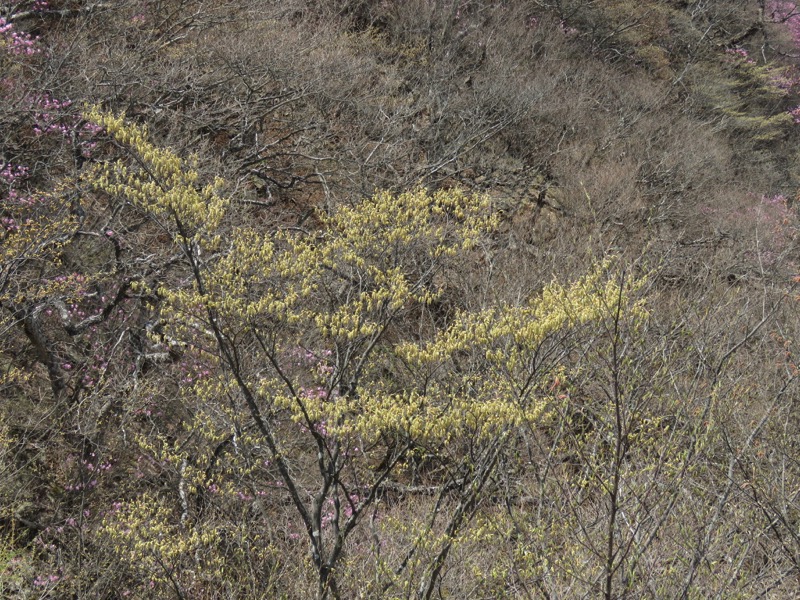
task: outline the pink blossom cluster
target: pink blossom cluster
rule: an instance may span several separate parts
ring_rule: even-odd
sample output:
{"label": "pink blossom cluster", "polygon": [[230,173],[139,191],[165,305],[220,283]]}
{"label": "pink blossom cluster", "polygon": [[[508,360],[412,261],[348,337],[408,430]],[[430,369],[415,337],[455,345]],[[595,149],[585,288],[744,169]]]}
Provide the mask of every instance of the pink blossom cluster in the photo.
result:
{"label": "pink blossom cluster", "polygon": [[45,198],[38,196],[21,195],[19,191],[12,187],[6,194],[6,198],[5,199],[7,203],[16,205],[22,207],[35,207],[33,206],[44,204]]}
{"label": "pink blossom cluster", "polygon": [[788,201],[786,197],[782,194],[778,194],[772,196],[764,195],[761,200],[762,204],[766,206],[771,206],[776,208],[781,212],[788,210]]}
{"label": "pink blossom cluster", "polygon": [[4,229],[7,233],[15,233],[19,231],[19,227],[15,219],[8,217],[2,217],[0,220],[0,228]]}
{"label": "pink blossom cluster", "polygon": [[323,400],[328,398],[328,391],[323,387],[319,386],[312,388],[305,388],[301,390],[300,394],[303,398],[310,399],[321,399]]}
{"label": "pink blossom cluster", "polygon": [[774,86],[787,94],[793,93],[800,88],[800,76],[795,69],[788,70],[784,69],[782,70],[776,70],[770,74],[770,81]]}
{"label": "pink blossom cluster", "polygon": [[[6,188],[5,196],[6,200],[14,204],[33,204],[28,202],[22,202],[19,193],[16,188],[27,176],[29,169],[21,165],[15,165],[11,163],[6,163],[0,170],[0,184],[3,184],[1,188]],[[0,198],[2,194],[0,191]]]}
{"label": "pink blossom cluster", "polygon": [[13,184],[14,182],[27,176],[29,170],[26,166],[12,165],[11,163],[7,163],[0,171],[0,179],[9,184]]}
{"label": "pink blossom cluster", "polygon": [[[95,354],[93,358],[93,362],[88,366],[82,380],[83,385],[88,388],[93,387],[102,377],[109,365],[108,360],[103,355]],[[99,312],[103,312],[101,308]]]}
{"label": "pink blossom cluster", "polygon": [[796,124],[800,124],[800,105],[797,106],[788,111],[789,113],[793,118],[793,122]]}
{"label": "pink blossom cluster", "polygon": [[343,457],[348,458],[354,456],[358,456],[361,451],[358,446],[353,446],[355,447],[349,447],[343,450],[342,453]]}
{"label": "pink blossom cluster", "polygon": [[332,351],[328,349],[323,350],[319,353],[315,353],[310,350],[298,346],[288,353],[293,362],[297,366],[305,366],[318,363],[332,355]]}
{"label": "pink blossom cluster", "polygon": [[312,430],[317,433],[323,437],[327,437],[328,435],[327,424],[325,420],[323,420],[313,424],[311,429],[310,429],[300,422],[298,425],[299,429],[304,433],[308,432]]}
{"label": "pink blossom cluster", "polygon": [[[65,525],[69,527],[77,527],[78,525],[78,520],[72,517],[70,517],[65,520]],[[88,518],[90,516],[90,512],[89,510],[85,510],[84,512],[84,516]]]}
{"label": "pink blossom cluster", "polygon": [[755,61],[749,57],[749,53],[745,48],[737,47],[726,49],[725,53],[737,60],[741,60],[749,64],[755,64]]}
{"label": "pink blossom cluster", "polygon": [[[64,525],[61,525],[54,528],[50,527],[45,528],[44,533],[49,533],[53,531],[57,534],[62,534],[66,528],[84,528],[86,523],[79,523],[79,521],[73,517],[70,517],[64,520]],[[91,511],[89,509],[85,509],[82,514],[84,518],[88,519],[91,515]],[[104,514],[102,510],[100,514]]]}
{"label": "pink blossom cluster", "polygon": [[163,416],[163,412],[157,409],[156,405],[151,403],[142,408],[134,410],[133,415],[150,417],[157,416],[155,417]]}
{"label": "pink blossom cluster", "polygon": [[88,471],[93,473],[98,471],[102,472],[111,470],[113,466],[112,460],[107,460],[98,462],[98,464],[95,464],[90,460],[96,457],[95,453],[91,453],[89,460],[84,460],[82,461],[84,468]]}
{"label": "pink blossom cluster", "polygon": [[[209,366],[196,361],[190,364],[188,361],[184,360],[179,363],[179,369],[181,373],[180,384],[186,385],[198,382],[210,377],[211,373]],[[109,235],[107,231],[105,235]]]}
{"label": "pink blossom cluster", "polygon": [[[89,292],[88,287],[87,287],[90,281],[86,275],[78,272],[68,273],[70,274],[59,275],[51,278],[52,283],[70,284],[72,290],[75,295],[86,296]],[[72,304],[68,307],[70,311],[76,311],[80,310],[77,304]]]}
{"label": "pink blossom cluster", "polygon": [[344,512],[346,517],[349,518],[353,513],[353,506],[356,506],[360,500],[360,494],[354,492],[349,495],[349,501],[345,507]]}
{"label": "pink blossom cluster", "polygon": [[[321,521],[321,525],[324,530],[335,518],[335,507],[333,498],[329,497],[326,501],[323,507],[325,511],[322,516]],[[353,507],[357,505],[360,499],[358,492],[354,492],[349,495],[348,502],[345,503],[343,512],[346,519],[351,517],[354,511]]]}
{"label": "pink blossom cluster", "polygon": [[58,123],[64,111],[72,105],[72,101],[68,100],[58,100],[47,94],[43,95],[29,99],[30,104],[36,107],[37,111],[35,114],[36,123],[33,128],[35,134],[40,135],[46,133],[57,132],[67,136],[70,130],[66,125]]}
{"label": "pink blossom cluster", "polygon": [[[71,100],[60,100],[46,94],[26,98],[33,111],[34,119],[33,131],[36,135],[57,134],[67,138],[78,137],[81,154],[84,158],[90,158],[97,143],[92,139],[103,129],[95,125],[84,122],[78,115],[68,114],[67,111],[73,104]],[[43,198],[21,193],[20,184],[29,176],[29,167],[8,163],[0,164],[0,198],[5,187],[5,201],[20,207],[32,207],[42,203]],[[0,37],[0,46],[3,38]]]}
{"label": "pink blossom cluster", "polygon": [[[329,349],[325,349],[315,352],[299,346],[287,352],[290,363],[295,367],[299,367],[301,370],[318,376],[314,378],[319,382],[319,376],[328,382],[335,371],[334,365],[331,359],[333,352]],[[318,385],[314,386],[302,387],[300,393],[302,397],[309,399],[334,399],[336,392],[329,392],[326,386]]]}
{"label": "pink blossom cluster", "polygon": [[749,54],[747,50],[743,48],[739,47],[731,48],[726,50],[726,53],[732,55],[737,56],[743,58],[748,58]]}
{"label": "pink blossom cluster", "polygon": [[103,130],[100,126],[83,121],[78,115],[69,113],[68,110],[74,103],[68,99],[62,100],[55,98],[48,94],[38,95],[27,99],[33,110],[34,120],[33,131],[35,135],[40,136],[50,134],[55,134],[68,138],[76,137],[80,142],[81,155],[85,158],[91,158],[92,151],[96,148],[97,142],[92,139]]}
{"label": "pink blossom cluster", "polygon": [[81,491],[95,488],[99,484],[98,480],[94,479],[85,483],[81,483],[69,484],[65,486],[65,491]]}
{"label": "pink blossom cluster", "polygon": [[62,577],[54,573],[49,575],[39,575],[33,580],[33,585],[37,587],[46,587],[55,585]]}
{"label": "pink blossom cluster", "polygon": [[800,11],[798,11],[797,3],[790,0],[770,0],[767,5],[767,13],[772,22],[784,24],[796,46],[800,46]]}
{"label": "pink blossom cluster", "polygon": [[0,47],[4,47],[6,51],[13,55],[33,55],[40,51],[36,44],[37,39],[24,32],[16,31],[12,23],[7,21],[4,17],[0,17]]}
{"label": "pink blossom cluster", "polygon": [[333,498],[329,497],[325,502],[323,508],[325,512],[322,514],[321,521],[321,526],[324,530],[333,520],[335,516],[334,503]]}
{"label": "pink blossom cluster", "polygon": [[569,37],[573,37],[579,33],[579,30],[569,25],[566,21],[562,19],[559,23],[559,26],[563,34]]}

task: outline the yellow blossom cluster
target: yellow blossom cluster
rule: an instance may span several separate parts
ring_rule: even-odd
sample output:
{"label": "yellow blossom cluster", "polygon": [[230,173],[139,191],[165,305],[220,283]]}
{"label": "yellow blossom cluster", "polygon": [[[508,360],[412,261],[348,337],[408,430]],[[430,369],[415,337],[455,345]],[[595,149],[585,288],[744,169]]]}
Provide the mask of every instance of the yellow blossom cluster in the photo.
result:
{"label": "yellow blossom cluster", "polygon": [[140,574],[140,581],[171,586],[176,577],[182,579],[188,584],[195,580],[210,580],[220,574],[223,564],[215,548],[219,542],[219,535],[213,528],[199,524],[187,523],[182,527],[177,525],[173,512],[160,497],[148,493],[140,497],[118,505],[106,515],[98,533],[98,539],[111,545],[119,560],[131,570]]}
{"label": "yellow blossom cluster", "polygon": [[[67,297],[74,292],[75,282],[72,276],[57,276],[63,250],[76,228],[76,218],[68,212],[68,206],[64,200],[63,189],[58,188],[50,192],[37,194],[38,206],[23,208],[4,218],[0,230],[0,304],[7,308],[35,305],[50,297]],[[0,357],[6,350],[4,341],[12,339],[5,334],[15,324],[19,317],[13,309],[0,311]],[[3,365],[3,371],[0,375],[0,396],[7,385],[20,382],[27,376],[11,361]]]}
{"label": "yellow blossom cluster", "polygon": [[314,237],[294,231],[266,232],[243,228],[233,233],[229,251],[203,273],[204,295],[201,299],[197,290],[159,290],[182,315],[193,314],[202,321],[209,308],[230,326],[240,328],[261,328],[266,325],[301,326],[315,330],[324,338],[351,342],[378,335],[389,320],[404,308],[416,303],[429,304],[439,293],[431,284],[432,276],[447,257],[469,248],[496,223],[487,198],[470,196],[454,191],[430,194],[421,189],[397,195],[381,191],[351,207],[343,207],[332,215],[321,215],[322,231]]}
{"label": "yellow blossom cluster", "polygon": [[37,300],[59,292],[68,287],[63,280],[48,282],[40,277],[31,285],[25,285],[30,280],[22,275],[27,265],[33,263],[38,264],[41,272],[41,264],[58,265],[60,251],[68,239],[76,223],[74,217],[67,213],[57,191],[41,198],[39,202],[50,207],[48,214],[36,214],[35,218],[17,218],[12,228],[0,234],[0,299],[14,303]]}
{"label": "yellow blossom cluster", "polygon": [[[324,421],[327,433],[373,442],[388,433],[441,444],[462,434],[485,439],[541,417],[549,400],[538,392],[538,380],[546,376],[532,362],[540,346],[557,332],[613,316],[618,310],[641,312],[645,309],[629,300],[637,283],[621,283],[608,276],[609,264],[598,264],[588,275],[571,284],[552,283],[522,305],[489,307],[479,312],[462,312],[445,328],[412,343],[403,337],[388,340],[391,327],[413,308],[428,305],[441,294],[436,277],[458,253],[468,252],[495,230],[498,223],[489,198],[450,189],[432,193],[420,188],[397,194],[385,190],[318,216],[320,227],[314,231],[237,228],[212,261],[194,261],[194,284],[177,289],[159,288],[170,336],[205,352],[218,353],[218,364],[228,366],[190,390],[210,402],[238,387],[269,410],[278,410],[309,429]],[[122,118],[92,108],[85,115],[131,152],[134,161],[116,161],[97,166],[88,178],[100,189],[122,197],[177,228],[184,252],[196,252],[186,238],[202,233],[204,243],[218,235],[228,202],[218,194],[221,181],[200,189],[198,171],[169,150],[156,148],[148,139],[146,129],[125,122]],[[323,376],[291,363],[286,352],[309,341],[317,347],[336,350]],[[379,356],[390,357],[424,378],[424,385],[396,383],[380,375]],[[470,356],[470,368],[456,369],[453,362],[462,355]]]}
{"label": "yellow blossom cluster", "polygon": [[[614,314],[621,302],[626,303],[634,284],[623,289],[612,279],[601,281],[608,266],[604,263],[596,266],[592,273],[567,286],[554,282],[545,287],[542,293],[521,306],[492,307],[480,312],[462,312],[446,330],[440,332],[434,340],[422,345],[408,343],[398,346],[398,351],[407,360],[416,364],[439,363],[456,353],[483,349],[485,361],[501,366],[507,371],[514,370],[539,345],[549,336],[560,329],[589,322]],[[632,304],[629,309],[639,314],[644,310],[640,304]]]}
{"label": "yellow blossom cluster", "polygon": [[84,111],[84,118],[92,124],[102,127],[108,135],[130,152],[132,159],[131,163],[120,161],[97,163],[84,176],[84,180],[94,187],[114,196],[120,197],[162,219],[162,226],[170,228],[177,227],[179,236],[186,242],[194,239],[203,232],[213,232],[220,226],[229,201],[219,194],[223,181],[217,177],[212,183],[201,186],[195,157],[187,162],[179,157],[170,149],[157,147],[149,140],[146,127],[136,125],[129,122],[123,117],[92,107]]}

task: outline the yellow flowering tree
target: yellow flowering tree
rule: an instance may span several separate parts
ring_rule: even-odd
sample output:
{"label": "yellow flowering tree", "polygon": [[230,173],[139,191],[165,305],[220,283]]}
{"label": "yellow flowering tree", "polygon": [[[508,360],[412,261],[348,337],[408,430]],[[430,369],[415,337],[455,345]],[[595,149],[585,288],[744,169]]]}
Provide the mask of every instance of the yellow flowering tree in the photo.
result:
{"label": "yellow flowering tree", "polygon": [[[419,597],[431,598],[450,553],[465,533],[491,483],[499,461],[514,446],[519,428],[544,418],[550,400],[544,382],[560,369],[560,353],[543,351],[557,337],[627,305],[629,291],[606,277],[606,264],[570,286],[553,283],[514,306],[488,306],[478,312],[454,309],[448,318],[437,310],[458,257],[468,255],[495,230],[497,221],[488,198],[450,190],[430,193],[422,188],[397,194],[385,191],[317,216],[313,228],[240,226],[224,234],[229,201],[222,193],[222,181],[202,185],[196,167],[148,141],[146,130],[108,113],[92,110],[85,116],[127,150],[127,158],[95,165],[83,179],[94,192],[120,198],[151,215],[180,250],[187,277],[180,281],[132,284],[137,291],[160,299],[160,339],[201,357],[207,369],[184,386],[183,393],[199,407],[187,435],[204,440],[207,450],[191,457],[188,443],[175,448],[166,459],[182,465],[179,493],[184,523],[192,523],[205,497],[226,492],[250,498],[264,515],[276,495],[289,501],[300,527],[293,536],[306,538],[319,597],[342,597],[349,586],[385,595],[415,589]],[[381,554],[381,535],[396,535],[394,527],[376,525],[380,503],[394,496],[418,493],[432,498],[428,517],[417,521],[403,553]],[[366,521],[371,521],[374,564],[367,581],[347,560],[347,547],[363,537],[355,534]]]}

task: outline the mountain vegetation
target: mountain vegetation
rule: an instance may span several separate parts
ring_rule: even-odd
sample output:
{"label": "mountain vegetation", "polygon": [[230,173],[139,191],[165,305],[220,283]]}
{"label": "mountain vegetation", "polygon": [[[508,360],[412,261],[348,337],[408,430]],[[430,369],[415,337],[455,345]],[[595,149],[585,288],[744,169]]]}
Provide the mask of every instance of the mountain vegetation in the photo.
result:
{"label": "mountain vegetation", "polygon": [[798,598],[800,586],[800,423],[798,377],[800,250],[800,7],[788,0],[56,0],[6,0],[0,4],[0,596],[11,598],[341,599],[524,598]]}

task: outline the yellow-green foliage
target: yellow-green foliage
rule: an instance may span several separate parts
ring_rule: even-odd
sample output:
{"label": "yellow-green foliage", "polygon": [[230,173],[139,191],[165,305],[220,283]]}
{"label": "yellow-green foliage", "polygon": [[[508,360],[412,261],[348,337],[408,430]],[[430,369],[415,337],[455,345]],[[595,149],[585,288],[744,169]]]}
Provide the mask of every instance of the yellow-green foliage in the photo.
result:
{"label": "yellow-green foliage", "polygon": [[[616,312],[619,302],[628,296],[613,280],[601,282],[606,266],[600,265],[592,274],[568,286],[555,283],[548,285],[539,296],[530,299],[526,305],[519,307],[493,307],[479,313],[462,313],[446,331],[440,333],[434,341],[420,348],[405,344],[401,349],[407,359],[420,363],[440,361],[454,353],[470,350],[476,346],[487,348],[485,355],[486,360],[512,371],[549,335],[565,326],[585,323]],[[642,307],[636,307],[637,313]]]}
{"label": "yellow-green foliage", "polygon": [[[181,289],[160,289],[170,315],[170,335],[197,347],[213,347],[219,335],[241,340],[256,334],[266,355],[258,364],[272,363],[275,369],[241,374],[242,381],[274,406],[291,411],[295,420],[311,423],[326,421],[330,431],[374,439],[386,431],[401,431],[416,438],[446,439],[465,427],[487,433],[537,418],[545,404],[530,397],[530,357],[546,338],[559,330],[600,319],[615,312],[629,293],[610,280],[604,281],[606,265],[599,265],[592,274],[569,286],[553,283],[522,306],[492,307],[478,313],[460,313],[447,328],[423,343],[395,343],[395,353],[413,369],[435,370],[457,353],[476,352],[486,366],[465,378],[419,389],[393,389],[384,382],[361,377],[354,389],[346,379],[355,367],[366,373],[370,355],[398,315],[415,306],[427,306],[442,294],[435,284],[436,275],[456,254],[467,252],[498,225],[488,198],[451,190],[432,193],[418,189],[398,194],[384,191],[328,214],[320,214],[321,228],[317,234],[295,231],[266,232],[244,227],[233,233],[226,252],[197,273],[196,285]],[[227,201],[217,194],[222,182],[197,190],[198,173],[167,149],[159,149],[147,140],[147,130],[93,108],[85,116],[131,150],[136,159],[131,167],[118,160],[98,167],[87,178],[95,187],[122,197],[163,219],[213,238],[224,217]],[[308,341],[336,353],[327,376],[313,381],[325,391],[315,396],[302,393],[303,386],[311,382],[308,373],[292,374],[281,363],[281,354]],[[194,387],[193,394],[215,398],[228,386],[224,378],[210,378]],[[337,386],[348,390],[334,402]]]}
{"label": "yellow-green foliage", "polygon": [[[0,493],[0,502],[3,508],[0,513],[0,517],[6,519],[10,517],[13,510],[12,506],[14,501],[13,494],[9,493],[10,483],[13,479],[14,470],[13,465],[14,444],[16,440],[9,430],[8,426],[4,419],[0,419],[0,485],[3,489]],[[0,391],[6,382],[0,379]],[[0,549],[2,549],[2,542],[0,542]],[[0,551],[0,556],[2,556],[2,551]]]}
{"label": "yellow-green foliage", "polygon": [[120,196],[155,216],[166,229],[176,230],[184,242],[195,241],[205,232],[213,232],[220,224],[228,204],[228,200],[218,195],[222,182],[218,177],[210,184],[200,187],[196,157],[186,162],[170,150],[157,147],[149,141],[147,129],[125,121],[123,117],[100,111],[96,106],[84,112],[84,117],[93,124],[103,127],[111,137],[130,151],[134,159],[130,165],[122,161],[99,163],[87,173],[86,180],[99,189],[111,195]]}
{"label": "yellow-green foliage", "polygon": [[26,582],[34,578],[36,571],[33,554],[26,550],[20,550],[20,545],[13,532],[2,531],[0,535],[0,596],[9,598],[16,597],[22,597]]}
{"label": "yellow-green foliage", "polygon": [[185,588],[217,580],[222,576],[222,563],[216,550],[219,543],[217,532],[210,528],[190,523],[179,525],[173,510],[166,505],[163,499],[146,493],[144,496],[119,505],[106,516],[99,531],[99,538],[112,546],[119,561],[135,574],[139,583],[171,587],[176,585]]}
{"label": "yellow-green foliage", "polygon": [[[75,218],[67,212],[60,189],[52,192],[36,194],[36,204],[9,207],[5,218],[14,224],[11,228],[0,228],[0,303],[6,310],[0,311],[0,396],[8,386],[20,383],[24,379],[29,378],[30,374],[19,371],[14,364],[14,352],[5,346],[14,338],[10,333],[21,317],[18,311],[52,296],[69,297],[76,286],[74,275],[56,277],[60,262],[60,254],[76,226]],[[2,356],[6,352],[12,359],[8,361]]]}
{"label": "yellow-green foliage", "polygon": [[[263,449],[269,462],[278,465],[286,488],[324,489],[309,505],[318,506],[337,496],[353,516],[331,516],[337,525],[324,531],[319,511],[305,508],[305,494],[292,496],[316,554],[322,554],[358,515],[357,506],[388,475],[374,469],[389,440],[401,439],[434,453],[456,452],[465,441],[498,449],[513,439],[515,427],[539,422],[552,399],[545,385],[564,370],[560,364],[537,364],[538,351],[556,334],[611,318],[622,311],[636,319],[644,309],[630,300],[636,283],[621,284],[608,275],[608,264],[597,265],[588,275],[571,284],[552,283],[518,305],[491,306],[476,312],[460,311],[445,325],[425,315],[442,296],[458,255],[467,254],[496,231],[497,219],[487,196],[471,196],[455,189],[431,193],[421,188],[397,194],[384,191],[318,216],[319,229],[307,232],[296,228],[272,231],[242,226],[220,240],[227,202],[218,192],[221,182],[197,191],[198,173],[168,150],[157,149],[146,139],[146,130],[93,110],[86,115],[132,152],[133,162],[116,161],[98,167],[85,178],[95,188],[123,198],[158,218],[185,254],[193,276],[191,285],[158,288],[166,334],[209,364],[208,374],[183,390],[201,408],[188,436],[194,436],[190,458],[187,444],[140,440],[141,448],[181,474],[181,494],[191,496],[210,483],[188,463],[209,464],[208,450],[233,429],[237,445]],[[122,558],[154,572],[214,543],[211,531],[176,525],[175,514],[156,498],[146,497],[127,505],[106,524],[108,539],[119,539]],[[450,540],[477,545],[484,534],[459,526],[458,518],[444,538],[437,532],[420,545],[420,554],[446,547]],[[231,459],[216,488],[221,496],[233,497],[235,491],[223,481],[255,480],[259,474],[246,460]],[[320,466],[330,460],[330,470],[320,469],[324,483],[315,483],[297,438],[311,433]],[[473,482],[464,493],[479,493],[494,462],[490,460],[472,472]],[[342,480],[352,471],[354,482],[331,488],[330,472]],[[417,318],[417,328],[411,336],[405,326]],[[406,469],[407,461],[397,459],[395,471]],[[352,501],[343,490],[358,490]],[[241,427],[252,418],[258,427]],[[237,398],[247,400],[244,414]]]}
{"label": "yellow-green foliage", "polygon": [[[58,254],[75,225],[75,218],[66,213],[63,203],[59,198],[59,189],[52,193],[37,195],[38,208],[23,208],[11,213],[14,223],[13,228],[0,232],[0,301],[15,304],[23,301],[35,301],[67,288],[63,279],[58,282],[52,282],[42,278],[42,274],[48,274],[51,266],[58,263]],[[31,264],[35,264],[39,277],[26,277],[25,273]]]}
{"label": "yellow-green foliage", "polygon": [[732,128],[748,136],[753,143],[773,141],[785,136],[792,125],[792,119],[785,104],[789,87],[785,70],[770,64],[758,64],[742,49],[725,54],[719,65],[703,65],[697,67],[698,90],[718,113],[724,116]]}

